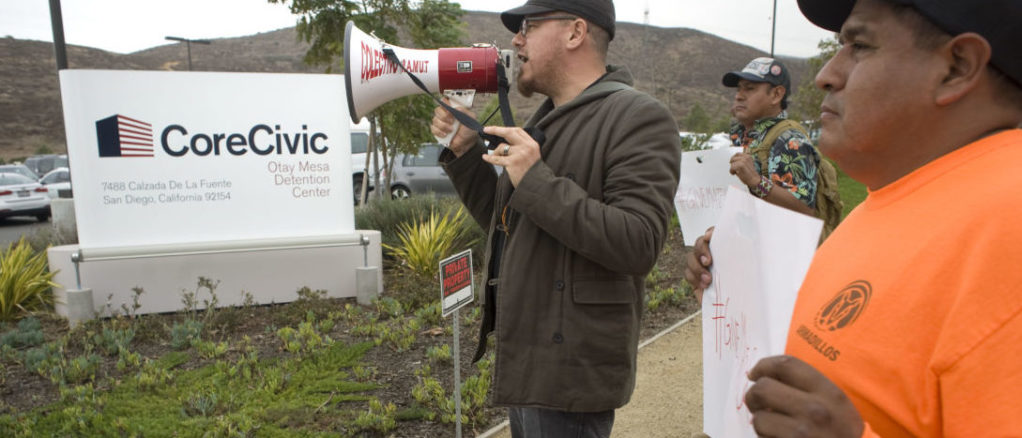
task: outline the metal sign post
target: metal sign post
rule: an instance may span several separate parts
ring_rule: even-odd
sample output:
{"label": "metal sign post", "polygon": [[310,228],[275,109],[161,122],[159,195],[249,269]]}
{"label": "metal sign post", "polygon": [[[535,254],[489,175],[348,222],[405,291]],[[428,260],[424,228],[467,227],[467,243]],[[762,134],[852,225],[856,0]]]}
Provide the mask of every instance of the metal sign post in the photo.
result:
{"label": "metal sign post", "polygon": [[460,350],[460,326],[459,309],[472,302],[474,296],[473,291],[473,277],[471,250],[467,250],[440,261],[441,301],[442,313],[445,317],[453,314],[452,321],[454,325],[453,330],[454,389],[456,418],[456,438],[462,438],[461,405]]}
{"label": "metal sign post", "polygon": [[462,438],[461,407],[461,395],[460,390],[461,386],[460,371],[460,328],[459,309],[453,310],[453,320],[454,328],[453,332],[454,340],[453,345],[454,350],[453,354],[454,366],[454,378],[455,386],[454,391],[455,399],[456,421],[456,438]]}

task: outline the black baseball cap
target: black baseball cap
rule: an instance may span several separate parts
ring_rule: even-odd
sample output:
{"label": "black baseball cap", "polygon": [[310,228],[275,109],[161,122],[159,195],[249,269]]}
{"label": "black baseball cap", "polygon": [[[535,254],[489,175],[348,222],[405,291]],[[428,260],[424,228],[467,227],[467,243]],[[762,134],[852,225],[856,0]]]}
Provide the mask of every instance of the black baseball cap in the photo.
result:
{"label": "black baseball cap", "polygon": [[612,0],[528,0],[524,5],[501,13],[501,19],[506,28],[515,33],[519,32],[523,18],[530,15],[561,11],[576,15],[602,28],[608,33],[611,40],[614,38],[616,17],[615,10]]}
{"label": "black baseball cap", "polygon": [[[984,37],[992,47],[991,64],[1018,84],[1022,84],[1022,57],[1017,54],[1017,46],[1022,39],[1022,0],[884,0],[892,4],[910,6],[935,25],[951,35],[957,35],[968,32],[974,32]],[[854,7],[856,0],[798,0],[799,7],[808,20],[825,29],[838,32]]]}

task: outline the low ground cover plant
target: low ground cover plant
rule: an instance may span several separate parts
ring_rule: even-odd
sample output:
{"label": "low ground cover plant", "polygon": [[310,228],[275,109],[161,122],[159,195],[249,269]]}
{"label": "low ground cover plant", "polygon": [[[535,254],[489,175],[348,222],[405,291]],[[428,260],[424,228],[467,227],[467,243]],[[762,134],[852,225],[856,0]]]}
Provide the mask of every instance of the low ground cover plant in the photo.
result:
{"label": "low ground cover plant", "polygon": [[[493,356],[471,365],[481,313],[476,303],[461,310],[460,349],[456,354],[452,347],[452,320],[441,316],[437,280],[413,269],[396,251],[385,268],[385,293],[369,306],[360,306],[352,299],[328,298],[326,292],[303,288],[296,291],[294,302],[256,307],[249,299],[235,307],[216,307],[221,297],[243,291],[222,291],[215,279],[198,278],[193,289],[181,291],[182,311],[171,314],[137,314],[143,289],[135,290],[136,304],[108,310],[114,317],[89,321],[72,330],[46,306],[0,324],[0,436],[271,436],[338,436],[435,437],[454,436],[454,357],[461,366],[462,423],[466,434],[482,432],[503,420],[504,411],[488,405]],[[647,304],[648,331],[666,327],[695,309],[694,302],[680,286],[680,252],[662,255],[663,264],[647,281],[657,295],[657,306]],[[429,212],[445,211],[443,219],[458,213],[433,207],[423,215],[388,212],[429,221]]]}

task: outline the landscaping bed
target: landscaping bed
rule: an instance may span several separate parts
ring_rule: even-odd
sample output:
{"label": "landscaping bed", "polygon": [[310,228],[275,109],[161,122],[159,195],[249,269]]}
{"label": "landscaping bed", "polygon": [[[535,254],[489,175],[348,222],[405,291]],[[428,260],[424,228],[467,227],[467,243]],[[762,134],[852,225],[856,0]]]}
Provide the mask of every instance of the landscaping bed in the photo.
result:
{"label": "landscaping bed", "polygon": [[[215,279],[198,279],[195,289],[182,292],[182,311],[174,314],[136,315],[133,308],[111,309],[119,316],[90,322],[68,331],[66,321],[44,311],[0,326],[0,436],[348,436],[437,437],[454,436],[453,405],[452,320],[440,317],[438,286],[398,262],[384,269],[385,292],[372,306],[358,306],[353,299],[330,299],[322,291],[299,290],[294,303],[216,308],[215,302],[226,295],[244,292],[218,290]],[[646,339],[697,310],[695,300],[682,284],[683,241],[675,225],[656,268],[648,277],[642,339]],[[460,310],[463,435],[474,436],[505,420],[505,409],[489,406],[490,355],[471,365],[481,317],[477,303]]]}

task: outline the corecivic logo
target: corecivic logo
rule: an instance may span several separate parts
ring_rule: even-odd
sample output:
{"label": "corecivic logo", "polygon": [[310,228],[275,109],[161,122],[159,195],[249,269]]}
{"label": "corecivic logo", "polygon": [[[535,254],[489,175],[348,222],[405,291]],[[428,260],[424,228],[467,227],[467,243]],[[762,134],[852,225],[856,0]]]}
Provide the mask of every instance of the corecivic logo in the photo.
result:
{"label": "corecivic logo", "polygon": [[117,114],[96,122],[96,128],[100,157],[154,157],[152,124]]}
{"label": "corecivic logo", "polygon": [[[251,152],[257,155],[293,155],[324,154],[329,151],[328,136],[321,132],[308,132],[308,126],[303,124],[300,132],[284,132],[279,124],[273,126],[258,124],[252,127],[245,133],[197,133],[191,134],[187,128],[179,124],[171,124],[162,130],[159,138],[162,151],[172,157],[181,157],[191,154],[196,156],[225,155],[241,156]],[[100,157],[154,157],[153,130],[151,124],[119,115],[115,115],[96,122]]]}

